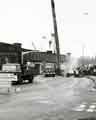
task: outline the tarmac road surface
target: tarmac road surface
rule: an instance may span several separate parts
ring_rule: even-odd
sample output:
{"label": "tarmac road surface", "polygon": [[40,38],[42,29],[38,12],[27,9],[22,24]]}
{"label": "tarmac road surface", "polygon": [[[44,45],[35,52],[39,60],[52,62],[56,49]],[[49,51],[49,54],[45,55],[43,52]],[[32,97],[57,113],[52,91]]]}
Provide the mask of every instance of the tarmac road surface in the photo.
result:
{"label": "tarmac road surface", "polygon": [[[92,117],[96,117],[96,91],[91,91],[93,84],[91,80],[86,78],[75,78],[71,77],[69,78],[59,77],[57,76],[53,78],[49,77],[46,78],[42,76],[37,76],[34,81],[35,81],[34,84],[27,84],[16,86],[12,88],[10,93],[7,93],[6,89],[5,91],[1,90],[0,93],[0,120],[77,120],[80,118]],[[16,93],[14,90],[16,87]]]}

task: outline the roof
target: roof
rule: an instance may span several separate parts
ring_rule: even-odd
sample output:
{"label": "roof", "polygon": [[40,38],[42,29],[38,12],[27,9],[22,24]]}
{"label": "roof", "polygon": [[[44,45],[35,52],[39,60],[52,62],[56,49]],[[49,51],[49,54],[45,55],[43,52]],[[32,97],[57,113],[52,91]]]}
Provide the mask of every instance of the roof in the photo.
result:
{"label": "roof", "polygon": [[22,48],[22,51],[25,52],[30,51],[34,51],[34,50]]}
{"label": "roof", "polygon": [[[16,52],[17,48],[16,44],[17,45],[20,45],[22,43],[17,43],[11,44],[3,42],[0,42],[0,52]],[[33,51],[30,49],[26,49],[21,47],[21,51],[25,52],[28,51]]]}

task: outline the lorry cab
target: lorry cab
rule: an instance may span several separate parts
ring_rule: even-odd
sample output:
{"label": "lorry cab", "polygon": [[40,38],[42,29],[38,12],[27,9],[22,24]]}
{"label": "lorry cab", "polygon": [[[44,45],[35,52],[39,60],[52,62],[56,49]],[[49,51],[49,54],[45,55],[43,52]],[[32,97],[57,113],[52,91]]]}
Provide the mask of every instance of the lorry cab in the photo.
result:
{"label": "lorry cab", "polygon": [[55,77],[56,73],[55,72],[55,67],[54,63],[46,63],[45,65],[44,72],[44,76],[47,77]]}

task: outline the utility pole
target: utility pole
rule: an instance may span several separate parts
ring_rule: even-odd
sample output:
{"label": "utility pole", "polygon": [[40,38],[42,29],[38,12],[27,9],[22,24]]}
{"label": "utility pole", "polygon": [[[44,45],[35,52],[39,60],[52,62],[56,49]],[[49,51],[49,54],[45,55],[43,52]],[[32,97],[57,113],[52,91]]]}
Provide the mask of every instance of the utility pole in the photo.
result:
{"label": "utility pole", "polygon": [[82,57],[86,56],[85,55],[85,44],[83,44],[82,47]]}
{"label": "utility pole", "polygon": [[53,20],[54,34],[56,47],[56,54],[57,58],[56,56],[57,60],[57,74],[60,75],[60,55],[59,42],[58,34],[57,25],[56,16],[55,9],[55,5],[54,0],[51,0],[52,14]]}
{"label": "utility pole", "polygon": [[84,65],[85,61],[85,44],[83,44],[82,47],[82,56],[83,62],[82,60],[82,65]]}

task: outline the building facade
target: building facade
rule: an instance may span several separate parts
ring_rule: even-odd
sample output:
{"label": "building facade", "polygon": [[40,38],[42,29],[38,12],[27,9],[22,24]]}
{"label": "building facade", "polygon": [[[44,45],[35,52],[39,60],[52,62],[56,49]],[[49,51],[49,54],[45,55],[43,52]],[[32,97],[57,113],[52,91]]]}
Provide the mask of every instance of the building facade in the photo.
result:
{"label": "building facade", "polygon": [[[42,52],[34,50],[30,50],[22,48],[22,44],[18,43],[11,44],[0,42],[0,71],[2,67],[2,64],[9,63],[19,63],[21,64],[23,60],[23,63],[27,63],[31,65],[32,66],[35,73],[37,74],[41,74],[43,72],[43,68],[45,67],[43,67],[45,63],[54,63],[56,65],[57,58],[55,53],[52,53],[52,51]],[[65,61],[66,63],[66,55],[60,55],[60,62],[61,66]]]}
{"label": "building facade", "polygon": [[22,59],[21,55],[22,57],[22,51],[28,51],[25,49],[23,49],[21,44],[19,43],[10,44],[6,43],[0,42],[0,71],[2,67],[2,64],[9,63],[21,63],[21,57]]}
{"label": "building facade", "polygon": [[[48,52],[31,52],[27,54],[26,53],[23,57],[24,61],[24,63],[29,62],[30,62],[30,65],[31,63],[34,67],[34,69],[38,71],[35,71],[38,73],[36,74],[41,74],[43,71],[43,67],[45,63],[54,63],[56,65],[57,62],[56,61],[57,57],[56,54],[55,54],[50,51],[46,51]],[[66,60],[66,56],[64,55],[60,55],[60,64],[63,64],[65,61]]]}

